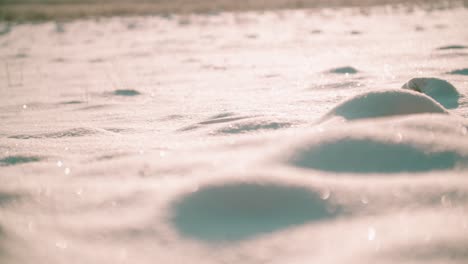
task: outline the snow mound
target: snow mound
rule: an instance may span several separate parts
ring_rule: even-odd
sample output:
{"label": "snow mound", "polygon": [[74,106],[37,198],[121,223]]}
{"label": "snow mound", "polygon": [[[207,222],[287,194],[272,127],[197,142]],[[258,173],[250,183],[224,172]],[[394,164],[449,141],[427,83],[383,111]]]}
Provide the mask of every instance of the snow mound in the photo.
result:
{"label": "snow mound", "polygon": [[413,78],[403,85],[402,88],[419,92],[423,93],[427,95],[435,100],[447,108],[454,108],[458,107],[458,100],[460,95],[456,88],[450,83],[448,81],[436,78]]}
{"label": "snow mound", "polygon": [[422,113],[441,113],[448,114],[447,110],[430,98],[424,95],[414,92],[399,90],[380,90],[382,91],[369,92],[355,96],[337,105],[326,114],[324,116],[321,121],[325,121],[334,117],[339,117],[350,120],[381,117]]}
{"label": "snow mound", "polygon": [[32,162],[36,162],[41,160],[43,158],[36,156],[25,156],[17,155],[15,156],[8,156],[4,158],[0,159],[0,166],[8,166],[26,163]]}
{"label": "snow mound", "polygon": [[255,183],[235,182],[222,185],[206,186],[181,198],[173,204],[173,224],[182,235],[196,239],[211,242],[221,241],[232,242],[252,238],[256,236],[303,224],[308,222],[321,221],[334,217],[337,212],[329,209],[331,202],[320,198],[320,194],[306,188],[275,183]]}
{"label": "snow mound", "polygon": [[458,75],[468,75],[468,68],[464,68],[462,69],[454,70],[450,72],[449,73],[449,74]]}
{"label": "snow mound", "polygon": [[289,128],[292,124],[288,122],[284,122],[264,120],[255,120],[251,121],[237,122],[228,126],[217,130],[214,134],[238,134],[258,131],[267,130],[275,130],[283,128]]}
{"label": "snow mound", "polygon": [[97,129],[81,127],[77,127],[79,128],[74,128],[60,131],[47,133],[35,134],[30,135],[24,134],[9,136],[9,138],[20,139],[32,139],[53,138],[60,138],[79,137],[97,135],[103,133],[110,133],[112,132],[101,129]]}
{"label": "snow mound", "polygon": [[334,68],[329,70],[328,73],[341,74],[354,74],[358,73],[358,70],[353,67],[349,66],[344,66],[346,67],[342,67]]}
{"label": "snow mound", "polygon": [[411,172],[419,172],[435,170],[444,170],[454,168],[459,158],[457,154],[449,151],[443,152],[435,152],[429,153],[423,148],[413,144],[388,142],[380,141],[370,138],[365,139],[349,137],[344,137],[339,139],[331,141],[324,141],[316,144],[308,145],[298,150],[290,159],[290,163],[298,167],[343,173],[347,172],[358,173],[388,173]]}

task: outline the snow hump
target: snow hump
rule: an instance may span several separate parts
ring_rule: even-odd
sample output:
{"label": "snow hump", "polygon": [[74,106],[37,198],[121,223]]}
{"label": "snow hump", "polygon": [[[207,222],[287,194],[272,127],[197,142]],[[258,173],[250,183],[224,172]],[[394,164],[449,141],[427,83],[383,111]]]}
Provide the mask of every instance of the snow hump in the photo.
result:
{"label": "snow hump", "polygon": [[333,108],[323,117],[321,121],[325,121],[334,117],[340,117],[349,120],[383,117],[389,116],[414,114],[421,113],[449,113],[442,106],[427,96],[418,93],[401,90],[379,90],[381,91],[369,92],[355,96],[339,104]]}
{"label": "snow hump", "polygon": [[403,85],[402,88],[422,93],[432,98],[447,108],[454,108],[458,107],[458,100],[460,95],[456,88],[450,83],[448,81],[436,78],[413,78]]}
{"label": "snow hump", "polygon": [[315,192],[304,187],[286,185],[275,183],[258,183],[236,182],[220,185],[206,186],[181,198],[173,204],[174,217],[173,224],[182,235],[196,239],[211,242],[221,241],[232,242],[255,237],[255,236],[276,231],[287,228],[304,224],[308,222],[321,221],[334,217],[337,212],[329,209],[329,201],[321,199],[319,192]]}

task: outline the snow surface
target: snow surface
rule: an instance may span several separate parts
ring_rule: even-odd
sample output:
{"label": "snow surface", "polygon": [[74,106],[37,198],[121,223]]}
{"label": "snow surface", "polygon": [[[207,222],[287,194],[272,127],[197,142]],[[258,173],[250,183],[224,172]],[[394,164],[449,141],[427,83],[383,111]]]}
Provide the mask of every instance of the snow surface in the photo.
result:
{"label": "snow surface", "polygon": [[465,73],[468,39],[466,21],[468,9],[425,11],[376,7],[366,11],[362,9],[312,10],[230,13],[160,17],[136,17],[80,20],[63,24],[49,23],[16,25],[0,38],[0,96],[0,263],[377,263],[468,263],[468,77]]}

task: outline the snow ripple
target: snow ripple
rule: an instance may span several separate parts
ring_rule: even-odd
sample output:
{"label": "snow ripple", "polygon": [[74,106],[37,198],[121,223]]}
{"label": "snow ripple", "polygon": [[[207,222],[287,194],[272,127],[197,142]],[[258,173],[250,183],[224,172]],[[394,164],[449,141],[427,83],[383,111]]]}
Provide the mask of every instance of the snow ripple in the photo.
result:
{"label": "snow ripple", "polygon": [[237,134],[267,130],[274,130],[291,127],[292,124],[288,122],[279,122],[264,120],[256,120],[252,121],[238,122],[225,127],[220,129],[215,132],[215,134]]}
{"label": "snow ripple", "polygon": [[104,130],[88,128],[78,127],[80,128],[74,128],[61,131],[47,133],[35,134],[29,135],[25,134],[9,136],[9,138],[18,139],[32,139],[53,138],[60,138],[79,137],[95,135],[107,132],[108,133],[112,133],[112,132]]}
{"label": "snow ripple", "polygon": [[446,46],[443,46],[436,49],[441,50],[447,50],[462,49],[466,49],[467,47],[468,46],[460,45],[450,45]]}
{"label": "snow ripple", "polygon": [[253,116],[237,116],[230,113],[224,113],[226,114],[222,114],[214,116],[205,120],[192,125],[186,126],[178,130],[179,131],[189,131],[198,129],[207,126],[219,124],[224,123],[231,122],[244,119],[250,118]]}

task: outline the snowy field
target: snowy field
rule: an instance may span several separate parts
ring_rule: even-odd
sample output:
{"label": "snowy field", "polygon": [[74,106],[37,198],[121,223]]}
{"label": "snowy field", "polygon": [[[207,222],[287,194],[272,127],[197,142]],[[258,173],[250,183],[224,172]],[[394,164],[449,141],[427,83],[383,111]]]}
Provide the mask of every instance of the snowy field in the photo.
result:
{"label": "snowy field", "polygon": [[426,11],[375,7],[365,10],[357,8],[294,10],[188,15],[87,19],[64,23],[0,25],[0,263],[291,263],[468,263],[468,8]]}

